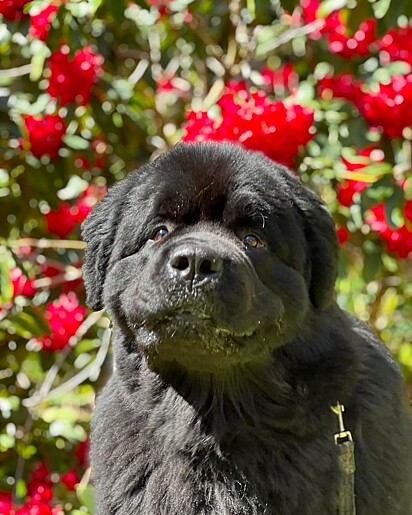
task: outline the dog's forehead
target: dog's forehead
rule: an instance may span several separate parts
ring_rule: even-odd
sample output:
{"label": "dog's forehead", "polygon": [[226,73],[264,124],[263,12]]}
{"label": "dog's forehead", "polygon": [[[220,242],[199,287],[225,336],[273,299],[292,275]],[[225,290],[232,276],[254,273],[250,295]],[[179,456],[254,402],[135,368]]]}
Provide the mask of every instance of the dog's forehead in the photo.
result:
{"label": "dog's forehead", "polygon": [[218,220],[244,217],[259,217],[283,202],[289,203],[288,186],[282,182],[274,163],[269,171],[267,162],[258,156],[254,159],[229,147],[229,152],[225,151],[225,146],[220,146],[215,149],[207,147],[208,152],[200,152],[198,146],[188,146],[178,155],[171,154],[158,162],[153,163],[151,177],[141,193],[145,197],[153,198],[153,210],[158,216],[179,221],[190,219],[209,219]]}

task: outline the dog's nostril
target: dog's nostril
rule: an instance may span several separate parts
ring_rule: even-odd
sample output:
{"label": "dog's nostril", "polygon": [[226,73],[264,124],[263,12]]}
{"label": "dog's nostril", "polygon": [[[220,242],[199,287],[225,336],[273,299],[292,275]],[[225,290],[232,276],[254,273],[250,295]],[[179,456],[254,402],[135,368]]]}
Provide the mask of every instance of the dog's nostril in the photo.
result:
{"label": "dog's nostril", "polygon": [[172,266],[176,269],[182,271],[187,270],[185,269],[189,268],[189,261],[187,257],[183,256],[179,256],[173,261]]}
{"label": "dog's nostril", "polygon": [[201,261],[198,271],[199,270],[200,275],[209,275],[213,273],[214,271],[212,268],[212,264],[211,260],[207,259],[205,259]]}

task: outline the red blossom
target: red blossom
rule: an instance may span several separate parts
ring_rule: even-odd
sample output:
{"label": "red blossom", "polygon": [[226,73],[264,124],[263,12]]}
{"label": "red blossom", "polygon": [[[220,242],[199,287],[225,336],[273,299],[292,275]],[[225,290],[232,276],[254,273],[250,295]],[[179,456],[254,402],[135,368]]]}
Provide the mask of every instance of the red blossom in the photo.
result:
{"label": "red blossom", "polygon": [[74,453],[74,454],[78,460],[79,466],[83,468],[87,467],[89,463],[89,459],[88,455],[89,455],[90,442],[89,438],[84,441],[79,443]]}
{"label": "red blossom", "polygon": [[342,245],[349,239],[350,234],[347,228],[342,226],[338,227],[337,228],[337,233],[339,244]]}
{"label": "red blossom", "polygon": [[49,84],[47,91],[53,97],[58,99],[63,106],[75,101],[81,105],[86,105],[89,101],[92,88],[102,70],[103,59],[101,55],[94,53],[90,47],[85,47],[75,52],[73,58],[70,57],[70,50],[67,45],[63,45],[59,50],[53,52],[49,60],[50,75]]}
{"label": "red blossom", "polygon": [[35,294],[36,290],[33,286],[33,280],[28,279],[19,268],[13,268],[10,272],[10,279],[12,283],[13,287],[13,297],[20,295],[27,297],[31,297]]}
{"label": "red blossom", "polygon": [[381,238],[385,241],[389,252],[396,254],[402,259],[407,259],[412,256],[412,198],[406,202],[403,213],[406,221],[401,227],[394,229],[388,223],[385,212],[385,206],[380,204],[370,209],[370,213],[365,222],[370,225],[372,231],[379,233]]}
{"label": "red blossom", "polygon": [[412,125],[412,74],[405,76],[393,76],[388,84],[379,83],[377,92],[364,93],[362,101],[357,104],[358,109],[370,124],[373,127],[381,128],[384,133],[391,138],[401,137],[404,128]]}
{"label": "red blossom", "polygon": [[359,27],[352,36],[348,35],[345,25],[338,25],[334,31],[327,35],[328,47],[330,52],[336,54],[345,59],[351,59],[355,56],[364,56],[369,55],[371,46],[376,40],[375,30],[376,24],[376,19],[367,19],[362,22]]}
{"label": "red blossom", "polygon": [[[337,28],[343,25],[342,17],[339,11],[333,11],[322,20],[323,24],[321,28],[313,31],[308,34],[308,38],[315,40],[321,39],[324,34],[332,33],[336,31]],[[321,4],[320,0],[301,0],[301,5],[304,24],[309,24],[314,22],[319,19],[317,15],[319,8]]]}
{"label": "red blossom", "polygon": [[7,20],[11,21],[21,19],[24,15],[24,7],[30,0],[0,0],[0,14]]}
{"label": "red blossom", "polygon": [[43,350],[48,351],[54,351],[63,349],[68,343],[70,339],[76,332],[84,320],[85,312],[85,308],[79,305],[79,302],[75,293],[71,292],[67,294],[61,294],[59,298],[46,305],[45,317],[48,321],[51,331],[51,335],[46,335],[38,340],[41,345]]}
{"label": "red blossom", "polygon": [[412,25],[409,26],[390,30],[378,41],[378,46],[380,50],[380,58],[383,65],[387,64],[391,61],[403,61],[412,65]]}
{"label": "red blossom", "polygon": [[39,158],[47,154],[53,160],[58,158],[58,151],[62,146],[62,140],[66,130],[66,126],[62,118],[58,115],[49,115],[47,114],[42,117],[28,115],[24,117],[24,121],[28,136],[31,152],[35,157]]}
{"label": "red blossom", "polygon": [[232,83],[228,84],[221,98],[217,103],[221,110],[221,117],[217,119],[212,118],[205,112],[195,113],[190,111],[187,116],[186,133],[182,141],[201,141],[208,140],[237,142],[249,149],[263,152],[272,159],[289,166],[293,166],[294,160],[299,151],[299,147],[305,145],[314,136],[311,131],[314,115],[311,109],[299,105],[279,101],[271,103],[263,91],[248,92],[244,83]]}
{"label": "red blossom", "polygon": [[45,503],[49,502],[53,496],[52,494],[51,483],[48,479],[34,479],[27,484],[27,488],[30,498],[32,502],[40,503],[44,502]]}
{"label": "red blossom", "polygon": [[63,238],[67,237],[75,228],[79,224],[83,222],[90,212],[95,203],[103,197],[106,192],[106,186],[101,186],[89,185],[87,189],[77,199],[74,205],[71,205],[65,202],[60,202],[58,206],[57,210],[50,210],[45,216],[47,228],[49,232]]}
{"label": "red blossom", "polygon": [[35,14],[30,14],[30,24],[29,35],[33,38],[37,38],[43,41],[46,41],[51,24],[52,20],[57,12],[58,10],[58,6],[54,4],[50,3],[43,9]]}
{"label": "red blossom", "polygon": [[361,99],[363,94],[361,90],[361,82],[357,80],[350,74],[339,74],[335,76],[328,76],[318,81],[319,95],[326,99],[330,96],[347,99],[355,103],[356,104]]}
{"label": "red blossom", "polygon": [[70,470],[61,476],[61,482],[66,486],[68,490],[74,491],[75,490],[75,486],[80,482],[80,479],[75,469],[71,468]]}
{"label": "red blossom", "polygon": [[10,492],[0,492],[0,514],[3,515],[11,515],[14,513],[12,509],[12,496]]}

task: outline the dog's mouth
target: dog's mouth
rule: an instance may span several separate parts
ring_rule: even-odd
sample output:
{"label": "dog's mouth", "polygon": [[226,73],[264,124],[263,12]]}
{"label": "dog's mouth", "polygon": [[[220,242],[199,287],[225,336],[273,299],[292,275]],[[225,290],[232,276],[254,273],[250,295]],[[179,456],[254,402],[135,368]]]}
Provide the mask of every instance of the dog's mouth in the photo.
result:
{"label": "dog's mouth", "polygon": [[210,339],[210,332],[214,333],[215,336],[223,338],[228,337],[241,338],[246,337],[250,337],[256,334],[257,327],[248,328],[242,331],[236,331],[230,327],[226,327],[217,321],[214,316],[196,307],[182,307],[177,309],[161,313],[145,321],[144,325],[147,329],[156,330],[164,330],[176,334],[181,330],[191,333],[195,332],[201,334],[206,330],[206,334]]}

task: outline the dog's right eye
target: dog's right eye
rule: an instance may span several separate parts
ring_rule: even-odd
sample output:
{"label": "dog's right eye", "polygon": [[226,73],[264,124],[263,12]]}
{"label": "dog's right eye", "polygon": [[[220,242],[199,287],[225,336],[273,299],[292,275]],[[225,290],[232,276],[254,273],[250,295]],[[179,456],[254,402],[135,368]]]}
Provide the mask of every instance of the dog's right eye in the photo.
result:
{"label": "dog's right eye", "polygon": [[154,241],[159,241],[163,239],[168,233],[169,232],[167,228],[164,226],[162,226],[155,230],[151,238]]}

